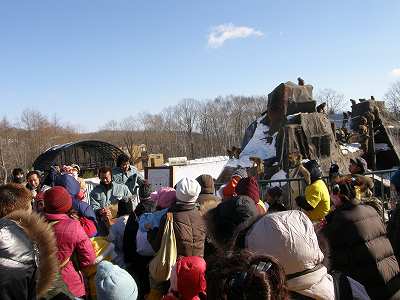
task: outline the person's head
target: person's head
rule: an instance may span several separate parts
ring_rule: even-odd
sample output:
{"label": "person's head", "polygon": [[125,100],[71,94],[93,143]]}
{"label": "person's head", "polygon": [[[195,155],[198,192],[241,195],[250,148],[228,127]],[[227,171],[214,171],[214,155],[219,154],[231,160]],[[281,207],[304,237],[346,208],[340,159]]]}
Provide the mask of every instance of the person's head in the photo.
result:
{"label": "person's head", "polygon": [[215,190],[214,184],[214,180],[212,176],[210,175],[205,174],[198,176],[196,179],[199,184],[200,184],[201,188],[201,194],[214,194]]}
{"label": "person's head", "polygon": [[348,183],[338,184],[337,186],[335,190],[335,191],[340,199],[341,200],[341,204],[354,200],[356,197],[356,192],[354,184]]}
{"label": "person's head", "polygon": [[253,176],[251,177],[242,178],[238,183],[235,190],[237,195],[244,195],[250,197],[256,204],[259,202],[260,198],[260,193],[258,184],[257,179]]}
{"label": "person's head", "polygon": [[207,228],[213,243],[224,249],[230,249],[235,242],[236,237],[239,232],[247,227],[256,220],[258,213],[256,205],[252,199],[247,196],[238,196],[222,202],[215,208],[210,210],[206,215]]}
{"label": "person's head", "polygon": [[256,255],[246,250],[241,252],[236,252],[228,256],[217,256],[210,259],[208,263],[206,272],[207,288],[207,299],[214,300],[244,300],[248,299],[271,300],[280,300],[289,299],[288,292],[285,281],[285,276],[282,268],[274,258],[266,255]]}
{"label": "person's head", "polygon": [[14,183],[10,183],[5,185],[0,185],[0,219],[12,212],[19,209],[24,210],[31,210],[31,206],[32,196],[31,192],[23,186],[19,184]]}
{"label": "person's head", "polygon": [[38,171],[34,170],[33,171],[29,171],[26,176],[26,179],[32,189],[35,189],[39,187],[40,185],[41,177]]}
{"label": "person's head", "polygon": [[151,199],[151,194],[153,191],[152,185],[146,180],[139,186],[139,197],[141,201],[143,201]]}
{"label": "person's head", "polygon": [[77,179],[78,178],[80,173],[80,169],[79,165],[75,164],[73,164],[71,165],[72,169],[72,174],[75,179]]}
{"label": "person's head", "polygon": [[240,167],[238,168],[233,172],[231,177],[234,178],[232,177],[237,177],[241,179],[243,178],[247,178],[248,176],[247,170],[244,168]]}
{"label": "person's head", "polygon": [[277,203],[281,199],[283,191],[282,190],[279,186],[275,186],[268,189],[266,193],[266,199],[265,199],[270,205],[273,204]]}
{"label": "person's head", "polygon": [[170,187],[162,187],[156,191],[151,193],[151,199],[155,202],[157,207],[161,209],[169,208],[170,207],[175,203],[176,199],[176,190]]}
{"label": "person's head", "polygon": [[54,186],[60,186],[65,188],[74,199],[78,194],[80,191],[80,185],[78,181],[72,176],[67,174],[62,174],[64,175],[59,175],[55,178],[54,182]]}
{"label": "person's head", "polygon": [[318,239],[311,221],[303,212],[295,210],[280,212],[266,215],[254,224],[251,230],[246,237],[246,247],[250,250],[260,254],[270,255],[278,259],[282,266],[287,276],[312,269],[323,262],[324,256],[319,247]]}
{"label": "person's head", "polygon": [[177,183],[175,187],[176,193],[176,199],[177,204],[188,205],[195,205],[197,199],[200,193],[201,189],[200,184],[195,180],[190,178],[184,177]]}
{"label": "person's head", "polygon": [[25,176],[24,171],[20,168],[16,168],[12,170],[12,182],[20,184],[24,182],[25,178]]}
{"label": "person's head", "polygon": [[357,174],[364,175],[367,170],[367,163],[363,158],[359,157],[360,158],[352,159],[350,160],[349,171],[352,174]]}
{"label": "person's head", "polygon": [[310,174],[311,183],[317,180],[322,178],[322,171],[319,164],[317,160],[310,160],[305,163],[304,162],[304,166]]}
{"label": "person's head", "polygon": [[136,300],[138,297],[138,289],[137,285],[135,281],[132,277],[127,271],[112,263],[107,261],[103,261],[98,264],[95,278],[96,284],[97,299],[117,300],[124,300],[129,299]]}
{"label": "person's head", "polygon": [[130,161],[129,157],[125,154],[122,154],[118,156],[117,161],[117,167],[119,167],[123,172],[127,172],[129,169],[130,165]]}
{"label": "person's head", "polygon": [[206,263],[202,257],[195,256],[179,257],[172,271],[171,276],[171,290],[179,295],[179,299],[186,300],[194,300],[205,299],[206,291],[206,281],[205,277],[206,267]]}
{"label": "person's head", "polygon": [[133,205],[132,201],[130,197],[124,197],[118,201],[118,206],[117,217],[129,215],[133,212]]}
{"label": "person's head", "polygon": [[103,167],[99,169],[98,174],[99,179],[101,184],[107,186],[111,184],[112,182],[112,169],[109,167]]}
{"label": "person's head", "polygon": [[56,186],[47,190],[44,194],[44,210],[46,213],[57,214],[66,214],[71,210],[72,206],[72,198],[69,192],[63,187],[59,186]]}

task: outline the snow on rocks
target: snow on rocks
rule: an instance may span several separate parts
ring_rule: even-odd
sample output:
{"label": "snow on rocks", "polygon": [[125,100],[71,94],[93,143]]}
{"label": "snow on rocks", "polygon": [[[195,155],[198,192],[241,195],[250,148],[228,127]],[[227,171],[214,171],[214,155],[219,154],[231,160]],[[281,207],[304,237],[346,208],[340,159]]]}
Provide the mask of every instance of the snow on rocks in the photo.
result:
{"label": "snow on rocks", "polygon": [[276,140],[277,132],[272,135],[272,142],[270,143],[267,142],[266,137],[267,137],[265,132],[269,132],[269,127],[260,122],[264,117],[260,117],[257,121],[257,126],[252,138],[250,139],[248,143],[242,151],[240,155],[239,160],[233,160],[229,165],[235,164],[243,167],[252,167],[252,162],[250,161],[250,157],[258,157],[263,160],[275,157],[276,155],[276,151],[275,144]]}

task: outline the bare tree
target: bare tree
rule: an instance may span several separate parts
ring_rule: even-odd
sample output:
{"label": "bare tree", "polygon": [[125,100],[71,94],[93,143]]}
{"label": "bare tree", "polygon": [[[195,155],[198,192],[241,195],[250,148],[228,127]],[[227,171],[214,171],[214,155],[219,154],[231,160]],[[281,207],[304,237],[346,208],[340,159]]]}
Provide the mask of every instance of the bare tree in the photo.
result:
{"label": "bare tree", "polygon": [[346,103],[344,95],[332,89],[326,88],[327,89],[320,90],[315,97],[315,98],[319,104],[322,103],[326,103],[328,114],[332,114],[337,113],[343,111],[344,108]]}
{"label": "bare tree", "polygon": [[400,81],[396,81],[398,82],[393,83],[389,89],[384,96],[384,99],[387,103],[390,110],[395,116],[395,117],[400,118]]}

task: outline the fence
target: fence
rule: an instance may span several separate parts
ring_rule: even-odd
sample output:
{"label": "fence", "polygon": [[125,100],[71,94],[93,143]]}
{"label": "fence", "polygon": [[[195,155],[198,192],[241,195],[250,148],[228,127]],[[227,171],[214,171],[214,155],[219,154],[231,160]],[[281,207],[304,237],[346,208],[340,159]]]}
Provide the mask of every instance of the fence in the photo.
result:
{"label": "fence", "polygon": [[[285,197],[288,202],[287,204],[289,208],[295,208],[294,199],[299,195],[303,195],[305,190],[306,184],[304,179],[301,177],[299,178],[290,178],[274,180],[259,180],[259,184],[260,192],[261,199],[265,199],[265,195],[268,189],[275,186],[279,186],[286,193]],[[390,197],[390,178],[398,169],[391,169],[385,170],[371,171],[365,174],[373,179],[374,183],[373,194],[378,197],[383,201],[384,207],[388,208],[388,201]],[[323,179],[327,185],[330,189],[329,179],[328,177],[323,177]],[[218,189],[221,185],[217,187]]]}

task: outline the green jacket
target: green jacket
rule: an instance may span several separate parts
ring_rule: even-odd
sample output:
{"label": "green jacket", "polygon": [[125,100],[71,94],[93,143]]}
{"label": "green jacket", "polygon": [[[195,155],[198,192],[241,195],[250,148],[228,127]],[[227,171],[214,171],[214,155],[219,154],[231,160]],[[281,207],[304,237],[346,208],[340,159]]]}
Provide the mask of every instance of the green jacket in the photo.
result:
{"label": "green jacket", "polygon": [[111,204],[115,204],[123,197],[132,196],[132,194],[126,185],[120,184],[113,182],[110,190],[106,191],[104,186],[100,184],[93,189],[90,194],[90,204],[94,211],[96,211],[100,209],[108,206]]}

